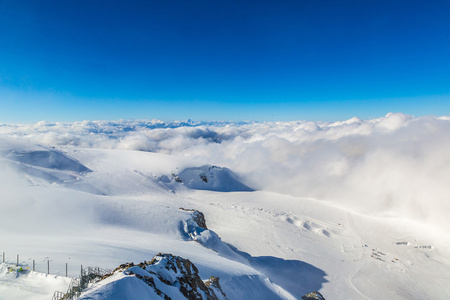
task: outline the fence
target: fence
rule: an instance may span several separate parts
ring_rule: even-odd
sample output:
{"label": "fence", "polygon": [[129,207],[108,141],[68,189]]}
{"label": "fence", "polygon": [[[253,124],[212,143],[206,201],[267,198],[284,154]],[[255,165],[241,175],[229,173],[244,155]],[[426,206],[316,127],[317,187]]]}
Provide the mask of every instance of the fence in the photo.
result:
{"label": "fence", "polygon": [[[68,262],[63,265],[60,263],[51,264],[52,260],[46,259],[36,261],[35,259],[29,259],[25,261],[20,261],[20,257],[19,254],[16,255],[14,261],[10,257],[6,257],[6,253],[2,251],[2,262],[5,263],[15,264],[18,268],[20,266],[25,267],[26,265],[28,270],[32,271],[60,276],[71,277],[79,275],[78,271],[74,271],[80,268],[72,268],[71,273],[69,273],[69,266]],[[56,266],[56,268],[50,268]]]}
{"label": "fence", "polygon": [[[71,279],[67,292],[55,291],[51,300],[72,300],[78,298],[83,290],[87,288],[89,284],[108,274],[112,272],[110,270],[97,267],[88,267],[84,268],[81,266],[76,273],[69,273],[68,263],[65,263],[65,273],[61,274],[61,271],[55,272],[51,272],[51,260],[49,259],[40,260],[37,265],[35,258],[32,261],[32,269],[29,267],[26,269],[38,272],[55,275],[69,277],[70,274]],[[16,261],[12,262],[10,257],[6,257],[5,251],[2,254],[2,262],[11,264],[15,263],[18,271],[20,270],[28,264],[20,262],[20,256],[16,254]],[[31,262],[31,259],[27,259]]]}
{"label": "fence", "polygon": [[85,268],[81,267],[80,277],[76,279],[72,278],[71,282],[68,288],[66,293],[61,292],[59,291],[55,291],[52,300],[69,300],[78,299],[82,291],[88,287],[89,283],[95,282],[97,280],[101,278],[107,274],[111,273],[111,271],[107,269],[102,269],[98,267],[89,267]]}

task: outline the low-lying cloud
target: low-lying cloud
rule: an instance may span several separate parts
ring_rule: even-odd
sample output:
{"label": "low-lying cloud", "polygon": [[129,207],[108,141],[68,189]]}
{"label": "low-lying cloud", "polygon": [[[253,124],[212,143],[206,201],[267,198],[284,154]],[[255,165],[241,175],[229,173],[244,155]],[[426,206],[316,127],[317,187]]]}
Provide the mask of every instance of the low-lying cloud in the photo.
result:
{"label": "low-lying cloud", "polygon": [[286,122],[242,123],[220,123],[143,121],[52,123],[41,122],[33,125],[0,125],[0,133],[52,146],[72,146],[94,148],[140,150],[176,155],[230,168],[241,176],[246,184],[253,188],[325,200],[365,213],[390,214],[426,221],[450,228],[446,214],[450,208],[450,130],[450,117],[414,117],[402,114],[389,114],[384,117],[371,120],[352,119],[340,122],[308,122],[304,121]]}

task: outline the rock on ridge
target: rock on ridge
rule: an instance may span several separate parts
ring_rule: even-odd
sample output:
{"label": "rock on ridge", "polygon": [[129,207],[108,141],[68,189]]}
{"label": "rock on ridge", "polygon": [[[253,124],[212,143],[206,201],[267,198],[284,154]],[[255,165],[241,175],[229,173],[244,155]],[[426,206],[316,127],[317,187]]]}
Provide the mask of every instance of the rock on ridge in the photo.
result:
{"label": "rock on ridge", "polygon": [[[174,285],[178,283],[180,292],[188,299],[199,299],[218,300],[219,298],[215,294],[213,290],[207,286],[201,279],[198,273],[198,269],[189,259],[185,259],[178,256],[174,256],[170,254],[164,254],[160,253],[153,258],[146,270],[153,274],[155,274],[159,279],[167,284]],[[167,276],[168,272],[172,276]]]}
{"label": "rock on ridge", "polygon": [[325,299],[322,295],[322,294],[316,291],[313,292],[301,297],[302,300],[325,300]]}
{"label": "rock on ridge", "polygon": [[[138,264],[130,263],[122,264],[110,274],[104,276],[101,281],[96,284],[102,289],[102,281],[108,279],[109,283],[105,285],[114,284],[114,290],[119,290],[120,286],[121,280],[132,277],[144,282],[150,289],[150,293],[165,300],[183,299],[196,300],[228,300],[219,283],[219,277],[212,276],[204,282],[201,278],[197,267],[188,259],[165,253],[159,253],[153,257],[150,262],[145,261]],[[94,294],[98,295],[102,293],[95,290],[95,285],[79,299],[92,299],[89,294]],[[138,297],[140,295],[129,295],[130,299]],[[130,284],[124,282],[125,286]],[[100,295],[99,299],[103,299]]]}
{"label": "rock on ridge", "polygon": [[193,209],[187,209],[180,207],[179,209],[184,211],[191,212],[192,212],[192,219],[195,223],[199,227],[203,229],[208,230],[206,223],[205,217],[203,213],[197,210]]}
{"label": "rock on ridge", "polygon": [[248,263],[245,258],[244,258],[231,249],[226,243],[222,242],[221,238],[213,231],[208,229],[206,223],[205,217],[203,213],[197,210],[191,209],[180,208],[180,210],[186,211],[191,213],[189,218],[184,220],[180,221],[180,231],[186,240],[191,240],[197,242],[201,244],[205,247],[217,252],[221,255],[228,258],[239,262]]}

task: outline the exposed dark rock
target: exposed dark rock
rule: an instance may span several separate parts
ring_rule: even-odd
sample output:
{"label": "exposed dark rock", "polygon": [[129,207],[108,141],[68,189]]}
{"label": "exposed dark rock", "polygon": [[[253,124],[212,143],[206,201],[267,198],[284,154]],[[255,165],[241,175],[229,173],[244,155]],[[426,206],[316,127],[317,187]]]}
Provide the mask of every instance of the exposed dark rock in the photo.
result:
{"label": "exposed dark rock", "polygon": [[153,258],[146,270],[147,271],[153,273],[162,281],[167,281],[162,274],[154,273],[151,267],[153,265],[162,264],[166,270],[171,271],[177,274],[175,282],[166,283],[173,285],[178,281],[180,291],[186,298],[191,300],[198,299],[198,300],[203,299],[203,295],[205,295],[207,300],[218,300],[218,299],[213,290],[207,287],[198,274],[198,270],[196,267],[190,260],[168,254],[163,254],[159,253]]}
{"label": "exposed dark rock", "polygon": [[[198,269],[189,259],[185,259],[181,257],[170,254],[159,253],[153,257],[150,262],[145,261],[138,264],[128,263],[122,264],[111,273],[103,276],[102,280],[111,276],[118,272],[123,272],[128,275],[132,275],[148,284],[158,296],[166,300],[172,300],[169,296],[163,292],[157,286],[163,284],[178,287],[179,291],[189,300],[216,300],[223,299],[228,300],[219,283],[219,277],[212,276],[205,282],[200,278]],[[217,292],[220,298],[216,297]]]}
{"label": "exposed dark rock", "polygon": [[189,212],[193,212],[192,217],[192,218],[194,221],[198,226],[199,227],[203,229],[208,230],[206,223],[205,217],[203,213],[197,210],[191,209],[180,208],[178,209]]}
{"label": "exposed dark rock", "polygon": [[136,274],[131,271],[130,270],[129,275],[134,275],[139,279],[143,280],[146,284],[153,288],[153,289],[157,295],[165,299],[166,300],[172,300],[170,297],[157,288],[153,278],[148,276],[144,276],[139,274]]}
{"label": "exposed dark rock", "polygon": [[219,277],[211,276],[205,283],[206,286],[210,288],[211,288],[217,292],[221,293],[224,298],[227,299],[226,295],[223,291],[220,285],[219,280],[220,279]]}
{"label": "exposed dark rock", "polygon": [[199,175],[200,179],[204,182],[207,183],[208,181],[207,176],[206,175],[202,173],[202,174]]}
{"label": "exposed dark rock", "polygon": [[174,180],[177,182],[181,183],[182,182],[182,178],[181,180],[178,175],[173,172],[171,172],[171,174]]}
{"label": "exposed dark rock", "polygon": [[134,262],[128,263],[129,262],[122,264],[118,267],[114,269],[111,273],[106,274],[103,276],[102,276],[101,280],[103,280],[111,276],[117,272],[122,272],[127,269],[134,266]]}
{"label": "exposed dark rock", "polygon": [[325,299],[319,292],[315,291],[313,292],[308,294],[304,296],[303,295],[301,299],[306,300],[325,300]]}

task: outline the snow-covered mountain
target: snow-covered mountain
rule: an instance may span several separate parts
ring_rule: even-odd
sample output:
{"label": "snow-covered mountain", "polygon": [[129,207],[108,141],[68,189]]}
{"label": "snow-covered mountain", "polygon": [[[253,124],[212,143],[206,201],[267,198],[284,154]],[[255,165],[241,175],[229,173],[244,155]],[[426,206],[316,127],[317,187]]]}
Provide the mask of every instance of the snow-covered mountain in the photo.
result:
{"label": "snow-covered mountain", "polygon": [[[306,122],[223,124],[198,124],[191,122],[177,126],[151,126],[103,123],[70,124],[2,125],[0,143],[0,251],[5,252],[5,260],[0,269],[0,299],[51,299],[55,290],[66,292],[71,280],[64,277],[67,262],[69,276],[78,276],[81,265],[113,269],[123,264],[103,280],[91,284],[81,295],[82,299],[141,299],[166,296],[172,299],[186,299],[182,286],[186,273],[196,282],[195,289],[183,288],[206,299],[247,299],[297,299],[316,290],[327,299],[447,299],[450,295],[450,242],[445,218],[450,194],[447,184],[450,174],[448,147],[450,131],[448,118],[416,118],[409,116],[391,114],[383,118],[365,121],[356,118],[336,123]],[[14,268],[17,253],[22,272]],[[30,271],[34,260],[37,272]],[[46,275],[48,263],[51,275]]]}

